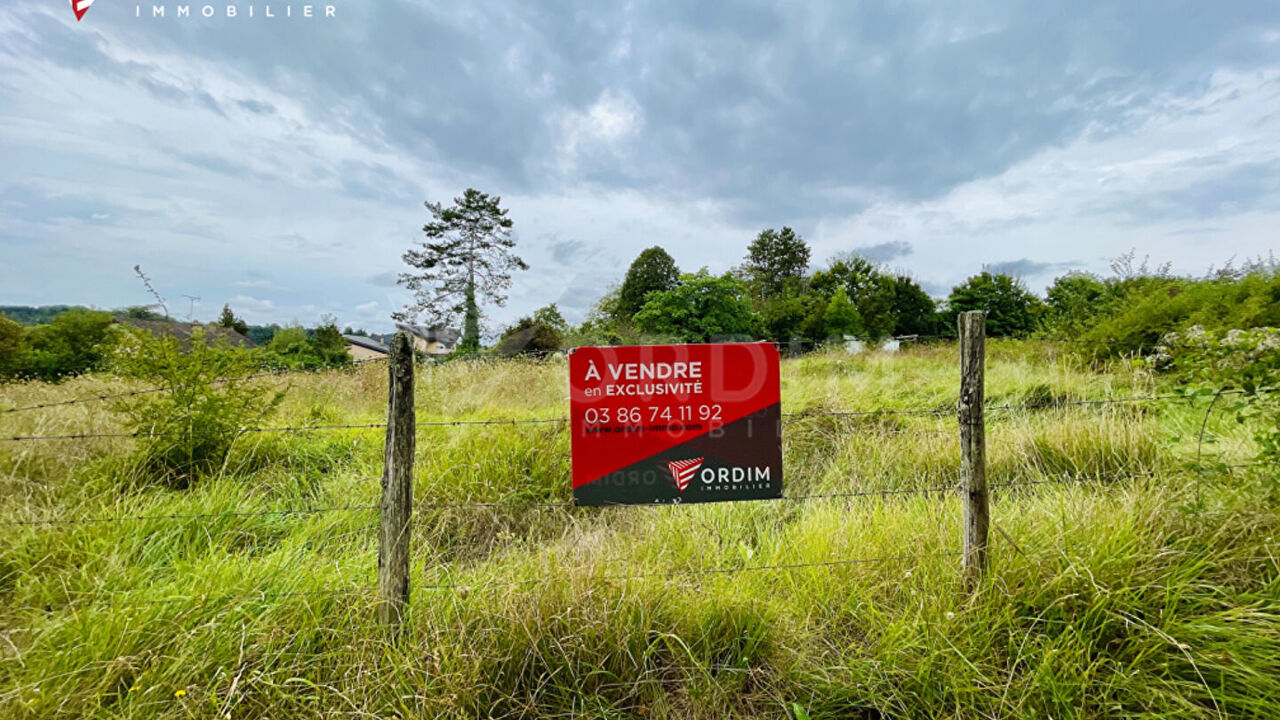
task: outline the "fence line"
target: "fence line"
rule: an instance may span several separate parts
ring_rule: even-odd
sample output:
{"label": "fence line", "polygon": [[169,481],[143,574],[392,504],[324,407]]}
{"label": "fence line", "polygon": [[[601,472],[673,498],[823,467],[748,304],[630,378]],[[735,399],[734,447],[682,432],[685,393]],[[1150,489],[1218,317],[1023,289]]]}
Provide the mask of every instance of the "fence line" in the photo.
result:
{"label": "fence line", "polygon": [[[681,569],[644,573],[619,573],[591,576],[592,580],[617,583],[646,579],[725,575],[754,572],[819,568],[959,556],[959,552],[940,552],[850,559],[746,566]],[[199,598],[201,606],[229,600],[260,600],[295,597],[315,597],[334,598],[342,596],[365,596],[372,601],[376,599],[376,592],[366,588],[337,587],[302,591],[264,591],[248,594],[226,594],[209,597],[189,596],[158,598],[138,598],[132,602],[121,603],[113,598],[118,598],[128,593],[71,593],[67,599],[71,601],[86,600],[91,603],[104,600],[124,606],[168,604],[187,602]],[[474,583],[431,583],[415,587],[427,591],[469,591],[486,588],[509,587],[544,584],[548,585],[568,581],[564,578],[544,577],[521,580],[499,580]],[[16,610],[46,611],[46,606],[24,605],[12,607]]]}
{"label": "fence line", "polygon": [[[163,392],[170,388],[156,387],[132,391],[91,396],[67,400],[10,408],[0,409],[0,415],[35,410],[130,397]],[[217,379],[210,384],[220,384],[296,374],[318,374],[329,371],[349,369],[355,366],[378,362],[385,362],[385,358],[375,358],[367,360],[355,361],[348,367],[329,367],[313,369],[282,369],[251,374],[241,377]]]}
{"label": "fence line", "polygon": [[[85,518],[58,518],[31,520],[0,520],[0,527],[35,526],[51,526],[173,520],[191,520],[275,516],[288,517],[343,512],[357,512],[379,510],[377,504],[353,504],[340,506],[300,507],[245,511],[104,516]],[[804,494],[761,499],[757,501],[771,503],[913,495],[941,495],[960,490],[958,483],[911,488],[899,488]],[[416,499],[414,512],[477,509],[509,510],[562,509],[586,508],[595,506],[580,506],[571,501],[548,501],[512,502],[502,501],[424,502]],[[1100,474],[1063,476],[1041,480],[990,483],[992,489],[1012,489],[1035,486],[1076,484],[1158,476],[1158,470],[1124,471],[1111,475]],[[670,507],[670,504],[644,504],[607,503],[597,507],[630,507],[653,508]],[[1231,469],[1255,466],[1259,463],[1239,463],[1227,465]]]}
{"label": "fence line", "polygon": [[[0,409],[0,415],[130,397],[163,392],[169,388],[159,387],[139,390],[83,397],[75,399]],[[331,371],[339,371],[367,364],[387,361],[385,357],[355,361],[346,367],[328,367],[312,369],[283,369],[251,374],[240,378],[231,378],[212,381],[216,384],[290,375],[318,374]],[[1158,343],[1154,345],[1140,345],[1139,350],[1174,349],[1213,349],[1231,352],[1253,350],[1249,348],[1214,345],[1168,344]],[[1047,342],[1071,344],[1084,344],[1093,342],[1077,338],[1055,338],[1010,338],[1030,342]],[[893,338],[900,341],[935,340],[957,341],[958,337],[946,335],[916,335]],[[770,343],[781,348],[791,344],[809,345],[815,347],[825,344],[807,340]],[[556,356],[568,350],[556,350],[521,354],[542,357]],[[504,356],[498,360],[511,359]]]}
{"label": "fence line", "polygon": [[[984,406],[984,411],[1019,410],[1037,411],[1056,407],[1087,406],[1198,399],[1200,395],[1163,394],[1073,401],[1051,401],[1044,403],[1020,403]],[[781,414],[784,419],[789,420],[823,417],[928,416],[946,416],[955,412],[954,408],[925,408],[905,409],[883,408],[871,410],[845,410],[801,411]],[[499,420],[441,420],[416,422],[415,427],[509,426],[569,423],[570,417],[522,418]],[[0,442],[75,440],[102,438],[134,438],[181,437],[181,433],[77,433],[57,435],[0,436]],[[274,433],[385,429],[386,422],[299,426],[255,427],[241,429],[239,433]],[[1244,390],[1225,390],[1219,395],[1232,395],[1245,394]],[[1280,391],[1280,389],[1265,389],[1257,392],[1269,394]]]}

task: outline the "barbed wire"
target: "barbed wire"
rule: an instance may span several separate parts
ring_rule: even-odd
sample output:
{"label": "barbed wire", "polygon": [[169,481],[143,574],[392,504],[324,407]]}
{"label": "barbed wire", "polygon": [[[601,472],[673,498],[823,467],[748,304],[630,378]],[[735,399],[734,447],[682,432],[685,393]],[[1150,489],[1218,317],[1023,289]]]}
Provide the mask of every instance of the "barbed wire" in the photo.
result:
{"label": "barbed wire", "polygon": [[360,505],[331,506],[323,507],[302,507],[249,511],[237,511],[210,513],[181,513],[146,515],[133,515],[127,514],[103,517],[26,520],[0,520],[0,526],[44,526],[113,523],[131,521],[180,520],[260,517],[267,516],[301,516],[327,513],[378,510],[380,505]]}
{"label": "barbed wire", "polygon": [[[961,552],[927,553],[749,566],[677,569],[645,573],[618,573],[592,576],[591,579],[608,583],[620,583],[645,579],[707,576],[769,571],[808,569],[960,556]],[[201,606],[226,601],[263,601],[270,599],[301,597],[320,597],[329,598],[362,596],[374,601],[376,593],[370,589],[340,587],[298,591],[261,591],[254,593],[229,593],[210,597],[198,595],[157,598],[128,598],[129,602],[120,602],[119,598],[127,598],[127,593],[67,593],[67,601],[97,603],[104,601],[121,606],[172,604],[198,600]],[[426,591],[459,591],[468,592],[479,589],[569,582],[570,578],[556,577],[545,577],[518,580],[485,581],[477,583],[444,583],[434,582],[416,586],[414,589]],[[12,608],[16,610],[50,611],[50,605],[23,605]]]}
{"label": "barbed wire", "polygon": [[[646,579],[729,575],[751,572],[821,568],[936,558],[941,557],[958,557],[963,553],[956,551],[950,552],[926,553],[847,559],[748,566],[681,569],[642,573],[609,574],[589,577],[589,579],[611,583],[621,583]],[[565,579],[550,577],[519,580],[497,580],[474,583],[432,583],[416,586],[420,591],[469,591],[498,587],[517,587],[526,585],[551,584]]]}
{"label": "barbed wire", "polygon": [[[1022,410],[1035,411],[1058,407],[1140,403],[1168,400],[1192,400],[1202,396],[1185,394],[1160,394],[1087,400],[1034,402],[984,406],[984,411]],[[885,408],[870,410],[809,410],[781,414],[784,419],[802,419],[818,417],[932,416],[945,416],[955,412],[955,408],[914,408],[902,409]],[[433,420],[414,423],[416,427],[506,426],[569,423],[570,417],[526,418],[477,420]],[[59,435],[20,435],[0,437],[0,442],[71,440],[102,438],[136,438],[181,437],[183,433],[136,433],[105,432],[101,433],[75,433]],[[270,427],[253,427],[241,429],[242,434],[252,433],[315,432],[321,431],[386,429],[386,422]],[[1228,390],[1219,393],[1223,395],[1245,394],[1244,390]],[[1280,390],[1263,389],[1260,393],[1272,393]]]}
{"label": "barbed wire", "polygon": [[[201,513],[129,514],[83,518],[61,518],[0,521],[0,526],[48,526],[148,521],[238,518],[272,516],[302,516],[327,513],[370,511],[381,509],[378,504],[353,504],[338,506],[310,506],[257,510]],[[584,506],[568,500],[510,502],[505,500],[449,502],[428,502],[414,500],[414,512],[473,509],[520,510],[555,508],[562,509],[600,507],[671,507],[670,503],[649,503],[633,504],[608,502],[598,506]],[[762,502],[805,502],[817,500],[944,494],[961,490],[955,483],[911,488],[895,488],[802,494],[757,499]],[[987,487],[1004,489],[1035,485],[1078,483],[1159,475],[1158,468],[1140,471],[1123,471],[1110,475],[1073,475],[1034,481],[991,483]],[[1259,463],[1239,463],[1226,466],[1230,468],[1250,467]],[[715,503],[689,503],[697,506]],[[366,478],[363,482],[373,482],[375,478]]]}
{"label": "barbed wire", "polygon": [[[171,389],[166,387],[156,387],[130,391],[96,395],[66,400],[9,408],[0,409],[0,415],[28,411],[138,396],[163,392]],[[320,374],[325,372],[346,370],[369,363],[385,362],[387,358],[374,358],[353,362],[347,366],[326,367],[311,369],[295,369],[287,368],[249,374],[241,377],[231,377],[214,380],[210,384],[221,384],[290,375]]]}
{"label": "barbed wire", "polygon": [[[771,571],[787,571],[962,556],[962,551],[949,551],[859,558],[757,565],[691,568],[637,573],[618,573],[591,576],[585,579],[611,583],[660,578],[700,577]],[[67,598],[68,602],[88,601],[93,603],[108,602],[127,606],[184,603],[198,600],[200,606],[227,601],[256,601],[300,597],[339,598],[345,596],[375,599],[375,593],[366,587],[342,586],[299,591],[259,591],[248,593],[230,593],[212,596],[197,595],[156,598],[128,598],[131,602],[119,603],[126,593],[74,593]],[[371,510],[378,506],[367,505],[326,508],[307,508],[214,514],[179,514],[72,520],[68,522],[95,522],[134,519],[179,519],[277,514],[301,514],[345,510]],[[517,580],[493,580],[474,583],[450,582],[430,582],[416,588],[425,591],[469,592],[478,589],[545,584],[569,581],[564,578],[544,578]],[[898,494],[947,492],[957,490],[955,485],[919,488],[787,496],[775,500],[804,500]],[[1006,490],[1012,488],[1074,482],[1105,480],[1101,474],[990,484],[989,489]],[[515,507],[498,503],[443,503],[425,505],[431,507]],[[14,610],[52,611],[51,605],[15,605]],[[1158,475],[1159,469],[1120,473],[1129,478]],[[570,503],[529,503],[521,507],[551,506],[575,507]],[[0,524],[51,524],[58,521],[18,521]],[[1228,468],[1251,467],[1260,463],[1229,463]]]}

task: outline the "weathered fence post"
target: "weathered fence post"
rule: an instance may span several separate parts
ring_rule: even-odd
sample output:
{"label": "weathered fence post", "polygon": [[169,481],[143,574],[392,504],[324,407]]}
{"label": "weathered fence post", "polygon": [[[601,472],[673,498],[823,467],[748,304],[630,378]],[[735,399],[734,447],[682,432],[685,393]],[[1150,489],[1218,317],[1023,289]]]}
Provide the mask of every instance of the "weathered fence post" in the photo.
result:
{"label": "weathered fence post", "polygon": [[414,366],[413,347],[407,332],[401,331],[396,333],[391,344],[389,360],[389,396],[380,515],[381,519],[378,570],[378,615],[383,624],[394,629],[398,627],[409,601],[409,580],[413,475],[415,448]]}
{"label": "weathered fence post", "polygon": [[986,569],[989,521],[986,469],[986,452],[984,411],[985,325],[986,312],[981,311],[962,312],[958,318],[961,384],[958,411],[961,438],[962,462],[961,469],[965,492],[963,554],[963,568],[965,584],[970,589],[975,588]]}

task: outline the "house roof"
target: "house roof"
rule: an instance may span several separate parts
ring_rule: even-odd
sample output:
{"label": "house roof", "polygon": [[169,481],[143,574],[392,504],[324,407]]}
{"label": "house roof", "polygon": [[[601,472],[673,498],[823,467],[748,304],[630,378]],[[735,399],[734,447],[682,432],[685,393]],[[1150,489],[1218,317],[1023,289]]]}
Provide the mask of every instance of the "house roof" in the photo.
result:
{"label": "house roof", "polygon": [[386,354],[388,354],[389,350],[388,346],[371,337],[356,335],[343,335],[343,338],[350,344],[370,350]]}
{"label": "house roof", "polygon": [[422,339],[427,342],[440,342],[447,346],[452,346],[457,342],[461,334],[458,330],[446,328],[444,329],[431,329],[420,326],[403,323],[397,323],[397,328],[404,330]]}
{"label": "house roof", "polygon": [[224,339],[231,345],[243,348],[253,348],[257,345],[246,337],[233,329],[211,324],[189,323],[173,321],[166,321],[148,320],[123,317],[115,321],[151,332],[157,335],[166,335],[176,337],[184,347],[189,346],[193,332],[197,328],[202,328],[206,336],[216,340]]}

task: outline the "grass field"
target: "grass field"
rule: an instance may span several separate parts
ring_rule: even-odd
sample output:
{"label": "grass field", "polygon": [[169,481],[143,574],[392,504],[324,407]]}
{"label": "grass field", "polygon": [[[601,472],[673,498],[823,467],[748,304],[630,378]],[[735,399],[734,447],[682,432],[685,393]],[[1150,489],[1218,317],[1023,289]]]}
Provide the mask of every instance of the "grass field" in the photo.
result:
{"label": "grass field", "polygon": [[[1169,402],[1060,407],[1055,401],[1153,394],[1159,382],[1120,366],[1096,372],[1048,343],[991,342],[988,356],[987,403],[1039,406],[988,414],[991,483],[1024,485],[994,491],[991,573],[973,595],[959,583],[960,499],[941,492],[802,501],[598,509],[526,505],[569,498],[569,435],[562,424],[421,428],[418,438],[412,606],[398,643],[378,628],[371,607],[377,560],[376,510],[286,515],[231,514],[273,509],[377,504],[383,434],[359,430],[246,435],[222,474],[183,492],[158,488],[131,469],[131,439],[0,443],[0,520],[66,520],[56,525],[0,525],[0,718],[429,718],[434,717],[797,718],[1191,718],[1280,717],[1280,520],[1245,467],[1206,476],[1191,472],[1206,403]],[[787,495],[954,486],[960,469],[954,416],[815,417],[789,418],[784,441]],[[783,411],[953,407],[958,387],[956,348],[944,345],[869,356],[816,355],[783,362]],[[567,413],[567,372],[562,360],[436,365],[418,373],[418,420],[556,418]],[[386,367],[376,364],[349,371],[261,380],[289,392],[272,425],[380,423],[386,411]],[[110,402],[99,402],[0,415],[0,437],[117,430]],[[86,377],[59,385],[0,386],[0,409],[124,390],[132,386],[108,377]],[[1233,464],[1253,455],[1250,429],[1219,412],[1208,417],[1206,452]],[[151,517],[115,522],[77,522],[121,515]],[[497,502],[497,507],[447,507],[472,501]]]}

